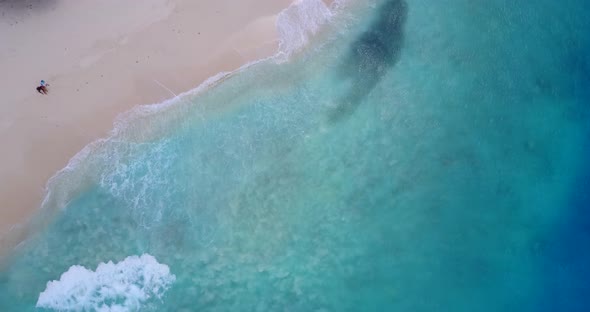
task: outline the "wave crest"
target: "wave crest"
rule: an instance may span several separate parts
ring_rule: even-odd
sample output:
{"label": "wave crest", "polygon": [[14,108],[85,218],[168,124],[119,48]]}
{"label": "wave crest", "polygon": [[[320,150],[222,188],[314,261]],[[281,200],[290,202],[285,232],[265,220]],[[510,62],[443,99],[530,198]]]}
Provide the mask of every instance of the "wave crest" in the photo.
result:
{"label": "wave crest", "polygon": [[45,291],[40,293],[36,306],[40,308],[47,308],[62,311],[130,311],[137,310],[147,301],[154,298],[160,299],[176,279],[175,275],[171,274],[168,266],[160,263],[152,256],[147,253],[140,256],[130,256],[116,264],[111,261],[99,264],[95,271],[90,270],[80,265],[73,265],[66,272],[62,274],[59,280],[48,282]]}

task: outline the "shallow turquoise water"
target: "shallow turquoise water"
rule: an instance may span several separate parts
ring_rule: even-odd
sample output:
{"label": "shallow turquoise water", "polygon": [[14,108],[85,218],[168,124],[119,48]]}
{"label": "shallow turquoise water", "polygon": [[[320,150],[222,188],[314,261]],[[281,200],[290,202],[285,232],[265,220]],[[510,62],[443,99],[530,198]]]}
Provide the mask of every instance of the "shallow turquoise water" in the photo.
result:
{"label": "shallow turquoise water", "polygon": [[[98,264],[147,253],[169,268],[175,279],[162,294],[127,306],[130,310],[155,311],[315,311],[586,311],[590,289],[585,263],[589,263],[588,164],[590,129],[590,4],[580,0],[520,2],[498,0],[482,2],[467,1],[385,0],[360,3],[339,10],[328,27],[308,48],[285,64],[268,61],[249,67],[199,96],[189,96],[174,106],[156,114],[137,117],[108,141],[97,143],[90,154],[54,181],[45,209],[56,217],[40,232],[23,245],[0,274],[0,311],[32,311],[48,281],[56,280],[74,264],[95,270]],[[129,290],[94,306],[106,308],[125,304]]]}

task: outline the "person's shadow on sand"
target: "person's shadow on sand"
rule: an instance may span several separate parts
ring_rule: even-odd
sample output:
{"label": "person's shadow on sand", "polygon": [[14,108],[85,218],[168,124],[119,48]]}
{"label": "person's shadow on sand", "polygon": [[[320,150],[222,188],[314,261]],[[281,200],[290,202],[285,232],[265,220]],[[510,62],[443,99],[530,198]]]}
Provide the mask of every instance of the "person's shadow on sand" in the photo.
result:
{"label": "person's shadow on sand", "polygon": [[40,85],[35,89],[40,93],[46,95],[48,94],[48,88],[46,88],[50,85],[48,84],[43,80],[41,80]]}

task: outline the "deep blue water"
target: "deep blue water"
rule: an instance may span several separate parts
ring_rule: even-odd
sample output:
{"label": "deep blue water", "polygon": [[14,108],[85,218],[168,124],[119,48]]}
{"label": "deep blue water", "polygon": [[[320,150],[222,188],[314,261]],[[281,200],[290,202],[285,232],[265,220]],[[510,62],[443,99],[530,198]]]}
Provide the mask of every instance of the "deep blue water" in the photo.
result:
{"label": "deep blue water", "polygon": [[[566,208],[569,212],[563,224],[556,230],[554,235],[548,239],[546,249],[543,255],[546,259],[547,291],[539,310],[544,311],[587,311],[590,304],[590,264],[590,162],[586,162],[579,173],[571,193],[570,202]],[[584,153],[586,159],[590,159],[590,137],[588,137]]]}

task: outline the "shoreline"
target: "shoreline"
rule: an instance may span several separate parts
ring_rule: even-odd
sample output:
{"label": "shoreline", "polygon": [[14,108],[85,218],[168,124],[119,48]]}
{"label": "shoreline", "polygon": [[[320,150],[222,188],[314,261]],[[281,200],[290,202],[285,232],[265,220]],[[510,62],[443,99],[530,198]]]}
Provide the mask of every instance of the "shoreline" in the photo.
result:
{"label": "shoreline", "polygon": [[[273,1],[251,0],[237,5],[247,8],[241,11],[228,1],[209,5],[209,11],[198,11],[205,6],[184,0],[169,1],[151,0],[146,6],[150,5],[150,22],[140,21],[127,29],[128,33],[101,43],[99,49],[93,46],[89,57],[88,50],[82,49],[63,72],[42,77],[51,84],[49,96],[34,94],[34,84],[24,90],[28,93],[18,94],[19,87],[15,87],[13,100],[0,108],[7,118],[0,120],[0,139],[9,151],[0,166],[0,197],[2,201],[0,224],[0,255],[7,253],[27,236],[26,223],[38,211],[47,192],[45,187],[49,180],[60,172],[87,145],[108,135],[120,115],[149,103],[162,103],[174,95],[191,91],[218,73],[234,71],[250,63],[274,55],[278,48],[278,36],[275,24],[277,14],[290,5],[290,0]],[[212,34],[196,31],[197,42],[173,37],[202,26],[188,23],[191,21],[208,23]],[[211,10],[221,14],[220,6],[231,9],[227,17],[200,21],[194,14],[208,15]],[[86,9],[94,5],[108,6],[108,4],[89,1],[77,1],[75,5]],[[59,2],[51,12],[66,10],[67,3]],[[19,24],[22,28],[35,22],[33,16]],[[18,58],[5,61],[19,65]],[[68,23],[60,19],[59,24]]]}

